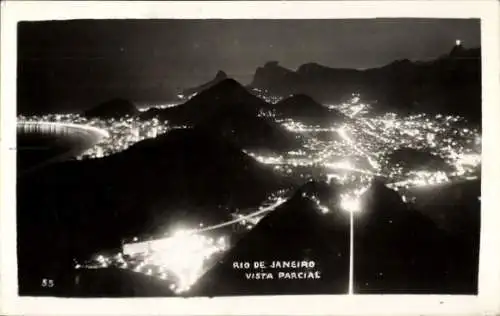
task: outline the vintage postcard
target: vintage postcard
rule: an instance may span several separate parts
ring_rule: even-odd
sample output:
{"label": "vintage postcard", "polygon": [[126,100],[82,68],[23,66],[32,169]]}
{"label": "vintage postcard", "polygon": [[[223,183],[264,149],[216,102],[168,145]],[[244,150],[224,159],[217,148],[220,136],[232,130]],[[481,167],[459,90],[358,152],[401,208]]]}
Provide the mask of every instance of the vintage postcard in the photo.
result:
{"label": "vintage postcard", "polygon": [[[90,298],[103,304],[119,304],[121,309],[106,306],[110,313],[135,312],[125,307],[146,298],[156,298],[160,305],[147,307],[152,312],[214,313],[201,305],[231,304],[231,300],[240,301],[239,307],[218,309],[219,313],[289,313],[292,304],[306,304],[319,313],[318,298],[349,302],[350,309],[324,309],[324,313],[348,313],[384,311],[384,307],[371,308],[382,294],[386,304],[407,304],[405,300],[433,299],[434,308],[408,310],[415,313],[438,313],[446,307],[461,313],[494,313],[499,303],[491,292],[499,288],[495,236],[495,202],[499,174],[494,157],[498,114],[498,36],[498,16],[489,20],[496,3],[442,2],[433,6],[424,2],[404,2],[401,6],[429,6],[428,16],[383,2],[187,3],[52,2],[44,12],[40,3],[3,3],[2,19],[2,55],[2,253],[9,256],[2,268],[2,302],[6,313],[106,313],[102,310],[80,310]],[[160,308],[168,302],[192,303],[176,311]],[[282,306],[266,310],[258,300],[267,298]],[[39,305],[46,301],[46,309],[25,307]]]}

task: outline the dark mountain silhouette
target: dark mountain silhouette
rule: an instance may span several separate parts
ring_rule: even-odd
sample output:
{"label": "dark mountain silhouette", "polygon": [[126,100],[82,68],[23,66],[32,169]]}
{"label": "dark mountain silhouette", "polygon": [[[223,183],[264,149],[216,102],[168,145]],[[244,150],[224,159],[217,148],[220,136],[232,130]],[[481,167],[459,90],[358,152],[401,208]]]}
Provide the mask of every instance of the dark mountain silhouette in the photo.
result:
{"label": "dark mountain silhouette", "polygon": [[461,43],[457,43],[452,49],[448,55],[452,58],[465,59],[472,58],[476,58],[476,52],[472,49],[468,49],[464,47]]}
{"label": "dark mountain silhouette", "polygon": [[[84,256],[103,248],[119,247],[121,238],[158,230],[171,224],[196,219],[208,224],[230,219],[230,211],[236,208],[256,207],[271,193],[287,184],[269,168],[260,164],[224,139],[200,129],[173,130],[157,138],[140,142],[120,153],[101,159],[63,163],[49,167],[18,181],[18,204],[19,264],[23,269],[35,275],[63,269],[65,264],[69,264],[72,257],[80,255]],[[55,264],[51,259],[60,260]],[[46,258],[41,264],[40,258]]]}
{"label": "dark mountain silhouette", "polygon": [[382,105],[386,105],[389,109],[393,109],[404,114],[417,112],[438,113],[460,115],[475,123],[480,122],[481,114],[481,49],[472,49],[458,48],[454,46],[450,53],[433,61],[425,62],[419,62],[399,61],[377,70],[366,71],[371,79],[371,90],[367,89],[370,98],[377,99],[380,110],[385,110]]}
{"label": "dark mountain silhouette", "polygon": [[279,62],[275,61],[272,61],[267,63],[262,67],[257,68],[252,82],[250,85],[251,87],[260,88],[272,88],[272,92],[276,94],[284,96],[291,94],[289,89],[287,88],[285,84],[276,84],[279,82],[285,81],[291,83],[299,79],[296,73],[290,70],[279,65]]}
{"label": "dark mountain silhouette", "polygon": [[300,145],[300,141],[294,136],[277,124],[267,119],[258,116],[260,110],[271,106],[250,93],[241,85],[233,79],[225,79],[200,93],[182,105],[168,109],[149,111],[142,116],[146,118],[153,116],[158,116],[168,121],[172,124],[194,125],[227,138],[239,146],[246,149],[256,149],[263,151],[287,150]]}
{"label": "dark mountain silhouette", "polygon": [[134,104],[128,100],[122,99],[116,98],[118,99],[113,99],[100,104],[99,105],[84,112],[84,116],[88,117],[111,118],[117,118],[127,116],[132,116],[138,114],[138,110]]}
{"label": "dark mountain silhouette", "polygon": [[408,60],[400,60],[379,68],[364,70],[331,68],[312,63],[304,64],[294,71],[282,67],[276,62],[267,63],[264,67],[257,69],[251,84],[252,88],[264,89],[273,94],[284,96],[301,93],[306,94],[323,103],[338,103],[350,97],[352,93],[359,92],[364,100],[375,104],[374,109],[380,111],[391,111],[403,114],[418,112],[438,113],[462,115],[470,121],[479,122],[481,115],[481,49],[468,49],[459,45],[452,48],[449,54],[444,55],[435,60],[426,62],[415,62]]}
{"label": "dark mountain silhouette", "polygon": [[[362,86],[358,79],[360,74],[358,70],[354,69],[334,68],[334,69],[320,65],[316,63],[308,63],[300,66],[296,72],[301,77],[299,88],[304,88],[304,93],[312,96],[316,99],[322,102],[326,101],[339,100],[343,98],[346,91],[351,91],[351,93],[359,90]],[[321,91],[318,89],[325,86],[325,84],[329,84],[329,90]]]}
{"label": "dark mountain silhouette", "polygon": [[278,124],[264,118],[256,116],[255,113],[244,108],[238,108],[231,106],[226,106],[220,108],[217,112],[203,120],[196,125],[198,128],[202,128],[210,132],[219,134],[241,147],[245,149],[255,150],[261,153],[266,152],[278,152],[287,151],[301,146],[301,140]]}
{"label": "dark mountain silhouette", "polygon": [[257,115],[260,109],[269,107],[269,104],[248,92],[242,85],[233,79],[225,79],[198,94],[185,103],[178,106],[153,112],[147,111],[140,116],[146,119],[157,116],[163,119],[168,120],[174,124],[186,124],[193,125],[214,114],[221,108],[232,107]]}
{"label": "dark mountain silhouette", "polygon": [[196,87],[186,89],[182,91],[182,94],[184,98],[188,98],[205,90],[210,88],[211,87],[228,78],[227,74],[223,71],[218,71],[216,75],[212,80],[201,85]]}
{"label": "dark mountain silhouette", "polygon": [[329,109],[326,107],[318,103],[312,98],[304,94],[296,94],[277,103],[273,106],[279,116],[297,119],[303,122],[312,123],[319,123],[324,122],[329,123],[343,121],[348,118],[338,111]]}
{"label": "dark mountain silhouette", "polygon": [[[456,288],[450,285],[449,280],[453,280],[460,276],[460,272],[451,274],[457,258],[451,249],[456,248],[457,244],[443,231],[439,229],[431,219],[416,211],[402,201],[398,193],[386,187],[382,181],[375,180],[370,188],[362,197],[363,204],[362,211],[356,215],[354,230],[354,282],[355,292],[364,294],[373,293],[397,293],[406,294],[455,293]],[[474,292],[477,284],[469,283],[464,287],[470,292]]]}
{"label": "dark mountain silhouette", "polygon": [[460,181],[426,187],[420,187],[412,188],[410,192],[416,198],[413,207],[431,218],[443,229],[450,233],[464,239],[475,239],[479,240],[480,224],[480,202],[478,198],[481,196],[481,177],[476,180],[468,181]]}
{"label": "dark mountain silhouette", "polygon": [[481,194],[481,177],[477,180],[453,183],[429,187],[414,188],[411,193],[416,199],[413,207],[433,220],[437,226],[444,230],[450,235],[453,242],[448,245],[447,252],[451,262],[448,267],[448,277],[447,284],[455,293],[475,294],[477,290],[481,221],[481,203],[478,198]]}
{"label": "dark mountain silhouette", "polygon": [[[218,295],[283,294],[346,294],[348,289],[349,261],[349,219],[346,213],[335,207],[335,203],[338,199],[338,188],[325,183],[311,182],[296,191],[291,199],[279,207],[264,218],[246,235],[240,239],[229,253],[197,282],[189,294],[214,296]],[[282,261],[296,260],[300,261],[309,260],[315,262],[315,267],[308,270],[304,268],[292,269],[287,268],[275,269],[270,268],[264,269],[233,269],[233,262],[247,262],[265,261],[269,267],[272,261]],[[321,279],[295,280],[278,279],[278,271],[320,271]],[[274,272],[274,279],[255,280],[246,279],[245,273],[257,273],[260,272]],[[322,214],[313,200],[313,195],[326,205],[331,205],[331,213]]]}
{"label": "dark mountain silhouette", "polygon": [[360,72],[356,70],[342,69],[333,69],[314,63],[310,63],[302,65],[295,71],[287,69],[281,66],[276,62],[269,62],[263,67],[257,69],[250,87],[268,90],[270,93],[285,97],[295,94],[306,94],[321,102],[332,102],[340,100],[346,93],[348,89],[350,94],[356,90],[356,83]]}

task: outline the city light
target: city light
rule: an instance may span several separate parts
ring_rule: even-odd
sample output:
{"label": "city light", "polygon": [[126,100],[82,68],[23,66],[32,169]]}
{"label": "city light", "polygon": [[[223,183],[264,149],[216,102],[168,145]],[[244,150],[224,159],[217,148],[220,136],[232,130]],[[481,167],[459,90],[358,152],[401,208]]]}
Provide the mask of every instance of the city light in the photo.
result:
{"label": "city light", "polygon": [[465,154],[458,157],[457,162],[457,164],[463,165],[476,166],[481,162],[481,155],[477,154]]}
{"label": "city light", "polygon": [[277,103],[283,99],[283,97],[271,94],[268,90],[262,89],[254,88],[250,90],[251,93],[267,102],[272,104],[276,104]]}
{"label": "city light", "polygon": [[[217,234],[217,229],[241,223],[247,230],[251,230],[263,216],[286,202],[282,195],[287,191],[281,190],[270,195],[263,205],[253,210],[244,211],[247,215],[235,214],[235,220],[215,225],[196,228],[180,228],[172,232],[166,232],[167,237],[149,240],[141,240],[137,237],[133,237],[133,242],[123,244],[123,251],[112,256],[97,255],[91,262],[81,266],[87,268],[105,268],[109,266],[117,266],[122,269],[127,269],[150,276],[158,278],[170,284],[175,293],[182,293],[188,291],[204,272],[215,262],[217,258],[231,247],[228,236]],[[253,223],[248,225],[247,221]],[[215,233],[216,237],[212,237]]]}
{"label": "city light", "polygon": [[150,138],[155,138],[174,128],[183,128],[183,126],[169,126],[168,122],[159,120],[155,118],[148,120],[141,120],[136,117],[124,117],[117,119],[112,118],[108,119],[101,119],[95,118],[89,119],[77,114],[48,114],[41,116],[19,116],[17,121],[18,126],[24,127],[30,124],[44,126],[57,123],[61,126],[73,126],[80,129],[86,129],[102,136],[97,144],[77,157],[78,160],[93,158],[100,158],[120,152],[128,148],[138,142]]}
{"label": "city light", "polygon": [[[243,152],[252,157],[258,162],[269,166],[284,178],[298,180],[302,183],[309,179],[325,178],[328,183],[340,183],[340,208],[351,213],[362,212],[361,196],[369,187],[375,176],[383,176],[391,189],[403,191],[416,187],[435,186],[449,183],[476,179],[481,163],[480,145],[482,136],[477,129],[470,127],[464,128],[460,117],[440,114],[431,116],[424,114],[403,116],[392,113],[377,115],[371,113],[371,106],[363,102],[360,94],[354,94],[352,99],[340,104],[328,105],[330,109],[335,109],[350,117],[349,121],[323,126],[309,124],[290,118],[276,118],[272,111],[261,111],[260,115],[284,127],[287,132],[303,141],[303,145],[277,154],[264,154],[242,147]],[[214,262],[217,258],[230,248],[230,238],[219,231],[223,227],[237,226],[244,230],[252,230],[261,219],[287,201],[287,196],[291,189],[283,189],[273,193],[255,207],[230,212],[232,219],[218,224],[196,223],[193,229],[180,229],[174,232],[166,232],[165,237],[151,240],[140,236],[133,237],[133,242],[124,244],[123,251],[112,256],[101,254],[86,263],[76,263],[75,269],[117,267],[156,277],[164,281],[178,294],[187,291]],[[131,117],[116,119],[90,119],[74,114],[53,114],[44,116],[18,117],[18,122],[49,122],[61,124],[74,124],[105,131],[108,135],[77,159],[97,159],[120,152],[143,140],[157,137],[177,128],[185,128],[189,126],[171,126],[169,122],[156,119],[144,120]],[[443,160],[446,167],[429,166],[425,161],[415,161],[411,168],[406,168],[390,159],[392,153],[400,149],[410,149],[429,153]],[[308,197],[323,216],[332,216],[332,209],[317,197],[312,195]],[[255,94],[265,95],[275,103],[281,98],[272,96],[266,91],[254,91]],[[402,200],[409,203],[413,198],[405,193]]]}
{"label": "city light", "polygon": [[349,212],[357,212],[361,210],[361,205],[360,198],[358,197],[353,197],[349,195],[345,194],[341,196],[341,208]]}
{"label": "city light", "polygon": [[139,241],[129,244],[124,244],[123,249],[126,259],[120,253],[113,256],[98,255],[92,260],[84,264],[78,264],[74,267],[77,269],[85,268],[89,269],[98,268],[104,268],[115,266],[121,269],[129,269],[132,271],[161,279],[173,285],[172,287],[176,293],[181,293],[187,291],[210,266],[217,255],[222,253],[230,247],[227,236],[220,236],[216,239],[199,233],[192,233],[196,230],[189,230],[183,229],[175,232],[169,237],[159,239]]}
{"label": "city light", "polygon": [[316,196],[312,195],[313,196],[308,196],[310,200],[312,200],[315,204],[315,206],[319,209],[321,213],[325,214],[330,212],[330,209],[325,205],[321,204],[321,202]]}
{"label": "city light", "polygon": [[181,104],[182,103],[174,103],[159,104],[153,105],[147,105],[139,108],[137,109],[141,112],[145,112],[151,109],[163,109],[172,108],[177,106]]}

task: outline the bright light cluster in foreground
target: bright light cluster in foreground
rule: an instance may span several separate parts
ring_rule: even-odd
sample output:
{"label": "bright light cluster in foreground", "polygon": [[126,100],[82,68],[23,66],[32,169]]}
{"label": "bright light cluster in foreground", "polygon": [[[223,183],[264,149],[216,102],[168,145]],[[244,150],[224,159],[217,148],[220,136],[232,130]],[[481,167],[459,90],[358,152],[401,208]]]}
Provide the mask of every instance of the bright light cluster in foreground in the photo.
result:
{"label": "bright light cluster in foreground", "polygon": [[222,236],[215,238],[196,233],[192,233],[187,230],[182,230],[175,233],[173,236],[165,238],[132,243],[123,245],[123,251],[113,256],[109,256],[99,255],[91,262],[82,265],[78,264],[74,268],[102,268],[115,267],[132,271],[154,277],[164,280],[175,293],[181,293],[187,291],[211,265],[216,260],[217,256],[227,250],[229,246],[229,242],[227,237]]}

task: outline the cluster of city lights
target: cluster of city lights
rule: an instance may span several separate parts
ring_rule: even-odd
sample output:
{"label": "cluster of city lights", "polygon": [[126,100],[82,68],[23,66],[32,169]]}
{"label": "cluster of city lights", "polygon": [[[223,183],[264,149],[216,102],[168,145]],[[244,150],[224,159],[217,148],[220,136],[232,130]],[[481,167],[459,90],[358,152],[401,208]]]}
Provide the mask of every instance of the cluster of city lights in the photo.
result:
{"label": "cluster of city lights", "polygon": [[181,103],[175,102],[173,103],[169,103],[153,104],[149,104],[138,108],[139,111],[141,112],[145,112],[151,109],[165,109],[175,107],[179,105]]}
{"label": "cluster of city lights", "polygon": [[441,171],[432,172],[428,171],[410,171],[408,174],[408,178],[402,181],[391,183],[391,187],[398,188],[402,187],[406,188],[426,186],[443,184],[449,182],[450,180],[448,176],[445,172]]}
{"label": "cluster of city lights", "polygon": [[[304,183],[306,179],[326,178],[328,183],[334,181],[342,185],[340,196],[340,207],[348,212],[360,212],[362,204],[360,198],[369,187],[374,177],[383,177],[387,180],[388,186],[397,190],[450,183],[456,181],[475,179],[481,163],[481,132],[466,125],[460,117],[439,115],[432,116],[423,114],[402,116],[393,113],[377,116],[370,114],[371,106],[361,102],[360,94],[353,94],[352,99],[339,105],[329,105],[328,107],[339,111],[350,118],[348,122],[326,126],[309,125],[294,119],[277,119],[271,111],[263,111],[259,114],[280,124],[289,132],[304,140],[303,146],[273,155],[265,155],[244,149],[246,153],[261,163],[272,166],[275,171],[287,177],[298,179]],[[222,226],[241,225],[249,231],[267,214],[287,201],[288,189],[283,189],[272,194],[259,206],[250,210],[236,210],[232,220],[212,226],[177,232],[168,237],[154,240],[138,240],[124,245],[121,253],[108,256],[101,254],[89,262],[76,264],[75,268],[99,268],[116,267],[141,273],[165,280],[176,293],[186,292],[196,281],[230,245],[227,236],[212,236]],[[82,159],[99,158],[119,152],[144,139],[157,137],[176,127],[157,119],[143,120],[131,117],[116,119],[88,119],[75,114],[56,114],[42,116],[18,117],[18,121],[59,122],[77,124],[94,127],[107,131],[109,135],[78,158]],[[409,170],[391,162],[389,158],[394,151],[406,148],[428,152],[442,159],[450,167],[444,170],[421,167]],[[332,213],[315,195],[307,195],[325,217]],[[253,92],[270,103],[277,103],[282,98],[272,97],[266,91],[254,90]]]}
{"label": "cluster of city lights", "polygon": [[[443,158],[455,171],[449,176],[465,176],[476,170],[481,161],[480,150],[480,134],[477,130],[457,127],[453,125],[461,120],[457,117],[437,115],[434,119],[424,115],[400,117],[394,114],[389,114],[382,117],[364,117],[348,125],[328,129],[339,136],[324,140],[320,140],[314,134],[325,133],[323,129],[315,131],[316,126],[308,127],[299,122],[295,124],[295,128],[288,129],[300,133],[307,133],[307,144],[300,150],[291,152],[287,155],[269,156],[255,155],[256,159],[262,163],[278,165],[286,165],[290,167],[285,169],[289,173],[291,168],[299,166],[309,166],[320,165],[332,169],[344,169],[372,175],[380,174],[398,179],[411,176],[402,169],[390,164],[386,157],[397,149],[406,148],[429,151],[433,154]],[[367,162],[361,167],[354,166],[363,161]],[[439,173],[443,170],[435,170]],[[435,183],[432,179],[429,183]]]}
{"label": "cluster of city lights", "polygon": [[95,146],[82,154],[78,159],[95,158],[100,158],[106,156],[125,150],[137,142],[150,138],[155,138],[160,135],[166,133],[170,128],[166,122],[162,122],[155,118],[147,121],[143,121],[137,118],[128,117],[130,118],[112,119],[93,119],[88,121],[87,124],[105,129],[109,132],[110,136],[109,138],[105,139]]}
{"label": "cluster of city lights", "polygon": [[188,291],[193,284],[229,249],[230,245],[229,237],[216,232],[219,228],[237,225],[242,225],[248,230],[252,229],[264,216],[287,201],[284,196],[290,192],[286,189],[281,189],[269,195],[262,205],[254,209],[240,210],[232,214],[234,219],[223,223],[205,227],[201,225],[197,228],[179,230],[171,234],[165,233],[166,237],[157,239],[141,239],[137,237],[132,238],[130,242],[123,244],[122,252],[108,256],[101,254],[97,255],[88,262],[75,264],[75,269],[94,269],[114,267],[144,274],[164,281],[175,293],[179,294]]}
{"label": "cluster of city lights", "polygon": [[[342,104],[329,107],[340,111],[353,120],[341,126],[336,125],[329,127],[312,126],[289,118],[277,121],[289,131],[304,136],[305,144],[302,148],[272,156],[266,156],[255,153],[248,153],[261,163],[273,165],[275,170],[289,176],[304,178],[314,178],[313,173],[318,167],[325,170],[328,182],[334,180],[348,188],[342,195],[342,205],[345,210],[356,211],[360,208],[359,193],[366,189],[374,176],[382,176],[387,179],[390,187],[398,189],[444,184],[454,181],[477,179],[476,173],[481,162],[481,136],[478,130],[463,126],[463,118],[456,116],[437,115],[433,116],[424,114],[401,116],[391,113],[380,116],[369,115],[371,106],[360,102],[359,94],[354,94],[351,100]],[[391,153],[401,148],[407,148],[425,151],[443,159],[452,171],[446,170],[406,170],[397,164],[391,164],[388,158]]]}
{"label": "cluster of city lights", "polygon": [[134,237],[130,243],[125,243],[121,252],[110,256],[98,255],[88,262],[75,264],[75,269],[83,268],[90,269],[115,267],[132,271],[154,277],[166,282],[173,291],[178,294],[188,291],[193,284],[211,267],[230,246],[229,238],[225,236],[210,237],[221,227],[236,225],[243,225],[250,231],[264,216],[286,202],[284,196],[288,190],[282,189],[270,195],[264,203],[256,209],[250,210],[242,210],[238,213],[233,214],[234,220],[207,227],[200,226],[200,228],[179,230],[167,237],[158,239],[144,240]]}
{"label": "cluster of city lights", "polygon": [[155,118],[148,120],[141,120],[136,117],[123,117],[118,119],[112,118],[107,119],[95,118],[89,119],[77,114],[49,114],[41,116],[32,116],[28,117],[22,116],[17,117],[19,123],[30,121],[39,123],[54,122],[66,124],[77,124],[81,126],[85,126],[94,127],[107,132],[107,137],[103,137],[100,142],[77,157],[77,159],[100,158],[125,150],[134,144],[144,139],[153,138],[165,133],[175,127],[169,127],[168,122],[162,122]]}
{"label": "cluster of city lights", "polygon": [[124,244],[121,252],[109,256],[99,255],[88,262],[74,265],[76,269],[84,268],[89,269],[114,267],[124,269],[160,279],[166,282],[174,293],[182,293],[188,290],[210,266],[214,264],[219,255],[226,251],[229,247],[228,237],[220,236],[216,238],[203,235],[199,233],[193,233],[189,230],[181,230],[166,238]]}
{"label": "cluster of city lights", "polygon": [[264,89],[254,88],[250,90],[251,93],[267,102],[268,103],[275,104],[282,100],[284,98],[283,97],[275,95],[271,93],[268,90]]}
{"label": "cluster of city lights", "polygon": [[353,118],[359,115],[365,115],[369,113],[371,109],[370,105],[361,101],[361,95],[358,93],[353,93],[349,101],[338,104],[331,104],[325,105],[330,109],[339,111],[348,117]]}
{"label": "cluster of city lights", "polygon": [[[345,184],[356,182],[365,183],[372,176],[383,175],[406,187],[428,185],[446,182],[458,177],[469,178],[476,170],[481,161],[480,150],[481,137],[479,131],[470,128],[460,127],[462,119],[456,116],[437,115],[433,117],[423,114],[401,117],[391,112],[382,116],[368,116],[370,106],[360,102],[360,94],[353,94],[352,99],[342,104],[329,106],[352,118],[360,118],[340,126],[323,127],[315,125],[311,126],[299,121],[288,118],[274,121],[283,125],[289,132],[299,134],[305,141],[304,147],[271,156],[247,152],[261,163],[273,165],[275,170],[291,177],[312,178],[312,170],[324,169],[329,180],[335,179]],[[103,157],[123,150],[143,139],[156,137],[173,128],[155,118],[145,121],[130,117],[115,119],[90,119],[74,114],[54,114],[41,116],[18,117],[19,121],[71,123],[96,127],[108,132],[109,136],[80,156],[79,159]],[[391,165],[386,156],[399,148],[408,148],[420,150],[428,150],[445,160],[455,171],[446,175],[443,170],[427,171],[404,170],[397,165]],[[265,91],[254,91],[254,93],[265,93]],[[163,107],[176,106],[170,104]]]}
{"label": "cluster of city lights", "polygon": [[347,193],[343,193],[345,194],[341,194],[341,208],[349,212],[357,212],[361,210],[361,199],[359,195],[355,195]]}
{"label": "cluster of city lights", "polygon": [[191,99],[197,95],[199,93],[197,92],[193,92],[195,93],[188,94],[181,92],[177,94],[177,98],[180,100],[185,101],[187,101]]}
{"label": "cluster of city lights", "polygon": [[284,128],[291,132],[297,133],[318,132],[331,132],[337,130],[333,127],[323,127],[319,125],[314,125],[314,126],[303,124],[305,123],[288,118],[287,119],[277,120],[277,122],[281,123]]}
{"label": "cluster of city lights", "polygon": [[325,214],[331,211],[330,210],[328,207],[328,206],[322,204],[319,198],[318,198],[314,195],[309,196],[310,200],[314,202],[316,207],[320,210],[321,213]]}

